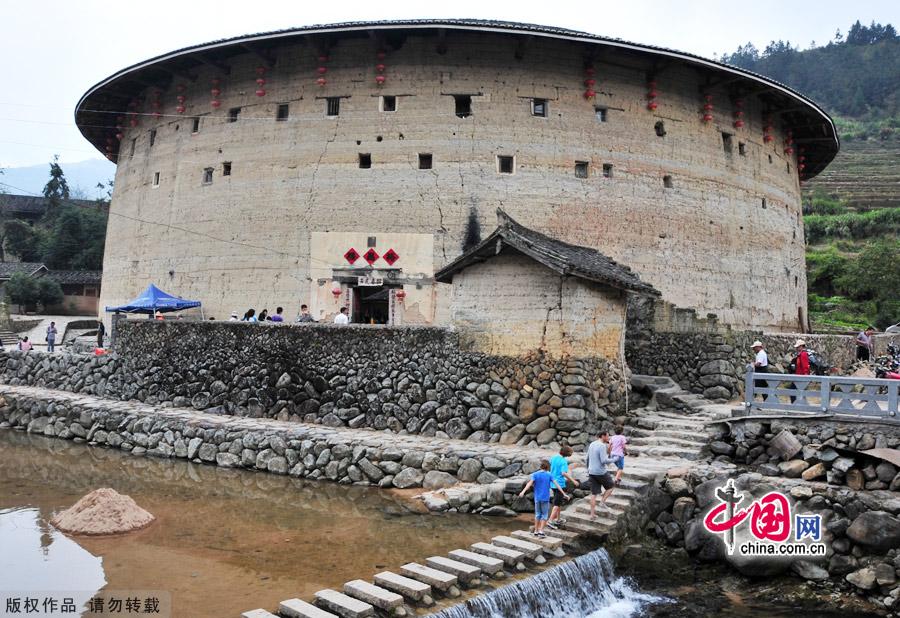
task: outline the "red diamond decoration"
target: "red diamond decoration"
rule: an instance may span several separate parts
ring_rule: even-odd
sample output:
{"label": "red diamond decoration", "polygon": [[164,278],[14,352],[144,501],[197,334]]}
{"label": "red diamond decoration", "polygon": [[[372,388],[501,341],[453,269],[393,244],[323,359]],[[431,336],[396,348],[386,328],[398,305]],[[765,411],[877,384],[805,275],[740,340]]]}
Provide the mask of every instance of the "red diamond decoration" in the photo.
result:
{"label": "red diamond decoration", "polygon": [[362,256],[368,264],[371,265],[378,260],[380,256],[374,248],[369,248],[367,252]]}
{"label": "red diamond decoration", "polygon": [[360,256],[354,248],[350,248],[343,256],[347,261],[348,263],[352,264],[358,260]]}
{"label": "red diamond decoration", "polygon": [[388,263],[391,267],[400,257],[393,249],[389,249],[382,257]]}

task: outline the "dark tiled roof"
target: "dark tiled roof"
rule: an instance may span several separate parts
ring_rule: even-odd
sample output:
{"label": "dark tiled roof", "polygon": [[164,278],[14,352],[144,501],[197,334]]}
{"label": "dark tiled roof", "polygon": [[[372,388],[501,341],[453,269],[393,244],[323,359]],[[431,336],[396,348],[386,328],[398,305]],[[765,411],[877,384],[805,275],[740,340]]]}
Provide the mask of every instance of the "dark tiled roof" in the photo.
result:
{"label": "dark tiled roof", "polygon": [[70,270],[68,271],[57,270],[49,272],[48,276],[52,278],[61,284],[100,284],[102,277],[102,271],[84,271]]}
{"label": "dark tiled roof", "polygon": [[[49,203],[47,199],[41,196],[20,195],[8,194],[0,194],[0,209],[6,214],[11,216],[24,215],[34,217],[39,217],[47,210]],[[91,200],[69,199],[64,202],[82,207],[96,207],[97,203]]]}
{"label": "dark tiled roof", "polygon": [[0,280],[7,280],[13,276],[11,275],[22,272],[28,275],[32,275],[44,268],[46,272],[46,267],[43,263],[21,262],[0,262]]}
{"label": "dark tiled roof", "polygon": [[504,244],[526,255],[558,273],[597,282],[627,291],[658,296],[658,291],[650,285],[641,281],[631,269],[615,261],[592,248],[569,244],[522,226],[498,208],[499,227],[482,242],[462,255],[435,274],[435,279],[440,282],[451,283],[454,274],[475,263],[481,262],[499,252],[498,242]]}

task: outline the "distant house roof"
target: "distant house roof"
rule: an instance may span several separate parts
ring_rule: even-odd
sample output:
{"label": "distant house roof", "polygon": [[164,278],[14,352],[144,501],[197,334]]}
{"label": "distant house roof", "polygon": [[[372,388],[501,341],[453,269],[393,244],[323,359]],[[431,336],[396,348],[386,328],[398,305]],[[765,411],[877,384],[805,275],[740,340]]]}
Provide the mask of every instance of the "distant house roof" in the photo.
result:
{"label": "distant house roof", "polygon": [[71,284],[84,284],[89,285],[100,284],[102,277],[102,271],[88,271],[66,270],[55,270],[49,272],[48,276],[52,278],[62,285]]}
{"label": "distant house roof", "polygon": [[576,277],[604,284],[626,291],[651,295],[659,295],[658,291],[650,285],[640,281],[639,277],[629,268],[591,248],[566,243],[520,225],[502,210],[498,208],[499,227],[482,242],[462,255],[435,274],[435,280],[449,284],[457,272],[500,253],[504,244],[526,255],[550,269],[562,274]]}
{"label": "distant house roof", "polygon": [[[41,217],[45,213],[49,206],[49,199],[40,196],[5,194],[0,194],[0,212],[8,216],[25,218],[26,219],[36,219]],[[93,200],[69,199],[64,202],[81,207],[88,207],[97,208],[98,202]],[[105,204],[101,207],[108,208]]]}
{"label": "distant house roof", "polygon": [[15,273],[23,273],[30,276],[40,273],[45,275],[48,270],[43,263],[21,262],[0,262],[0,281],[9,280]]}

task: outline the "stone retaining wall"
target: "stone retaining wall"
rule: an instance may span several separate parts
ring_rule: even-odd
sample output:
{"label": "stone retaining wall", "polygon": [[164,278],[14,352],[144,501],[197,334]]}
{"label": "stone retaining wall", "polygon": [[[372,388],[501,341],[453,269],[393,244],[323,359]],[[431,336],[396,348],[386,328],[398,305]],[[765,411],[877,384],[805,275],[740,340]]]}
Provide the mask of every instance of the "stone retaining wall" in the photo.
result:
{"label": "stone retaining wall", "polygon": [[[816,351],[831,365],[844,371],[854,363],[856,350],[853,336],[844,335],[786,334],[766,334],[754,331],[737,331],[721,326],[713,316],[701,319],[692,310],[678,310],[667,304],[632,301],[629,305],[629,317],[625,348],[628,365],[634,373],[672,377],[683,388],[713,400],[732,400],[742,395],[746,366],[753,360],[754,354],[750,346],[757,338],[764,344],[774,369],[785,373],[794,352],[793,345],[798,338],[805,339],[808,348]],[[900,343],[900,334],[875,336],[876,355],[885,353],[888,343]]]}
{"label": "stone retaining wall", "polygon": [[457,332],[443,328],[309,325],[270,326],[241,323],[184,323],[128,320],[120,322],[116,355],[102,358],[11,352],[0,358],[0,382],[48,387],[158,405],[171,405],[229,415],[320,423],[334,427],[386,429],[394,432],[509,444],[554,446],[564,441],[578,448],[589,442],[590,433],[604,420],[613,417],[623,408],[626,384],[621,367],[604,359],[551,360],[540,356],[502,357],[460,351]]}
{"label": "stone retaining wall", "polygon": [[459,511],[482,511],[500,505],[519,510],[529,510],[532,503],[517,498],[528,474],[539,468],[539,460],[554,455],[551,451],[408,436],[372,431],[340,429],[270,420],[227,417],[174,408],[160,409],[132,402],[118,402],[61,392],[0,385],[0,428],[18,428],[34,434],[81,441],[150,456],[181,459],[228,468],[242,468],[307,479],[323,479],[345,484],[432,489],[459,485],[467,499],[452,506]]}

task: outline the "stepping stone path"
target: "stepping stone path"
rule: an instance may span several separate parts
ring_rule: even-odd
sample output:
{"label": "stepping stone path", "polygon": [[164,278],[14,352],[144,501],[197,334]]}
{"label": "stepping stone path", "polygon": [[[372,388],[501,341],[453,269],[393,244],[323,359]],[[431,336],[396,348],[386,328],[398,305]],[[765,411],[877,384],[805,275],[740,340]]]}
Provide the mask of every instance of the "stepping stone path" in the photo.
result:
{"label": "stepping stone path", "polygon": [[[672,468],[689,466],[700,457],[707,442],[707,423],[730,415],[731,406],[711,403],[681,389],[669,379],[633,375],[632,384],[653,393],[649,407],[631,411],[625,433],[629,437],[628,454],[622,481],[594,520],[589,517],[589,497],[576,500],[565,509],[563,515],[567,522],[561,530],[546,529],[547,538],[534,538],[529,528],[494,537],[490,542],[476,542],[467,549],[456,549],[443,556],[430,556],[423,564],[409,563],[400,567],[400,574],[388,571],[375,574],[373,583],[354,579],[344,585],[343,592],[327,589],[315,593],[313,603],[291,598],[280,603],[277,615],[261,608],[241,613],[242,618],[363,618],[376,615],[409,616],[415,613],[412,608],[433,605],[435,597],[459,597],[458,585],[477,586],[486,577],[502,578],[509,572],[524,571],[551,559],[565,557],[564,547],[574,545],[584,536],[606,536],[618,528],[653,484]],[[412,448],[452,452],[458,450],[470,453],[485,450],[501,451],[508,460],[524,462],[553,454],[541,449],[419,437],[390,435],[364,430],[340,429],[270,420],[218,416],[190,410],[159,408],[133,402],[122,402],[46,389],[0,385],[0,391],[77,402],[89,408],[118,409],[139,416],[180,419],[202,426],[241,429],[280,431],[288,424],[293,434],[341,441],[352,440],[379,446],[387,439],[399,449]]]}

